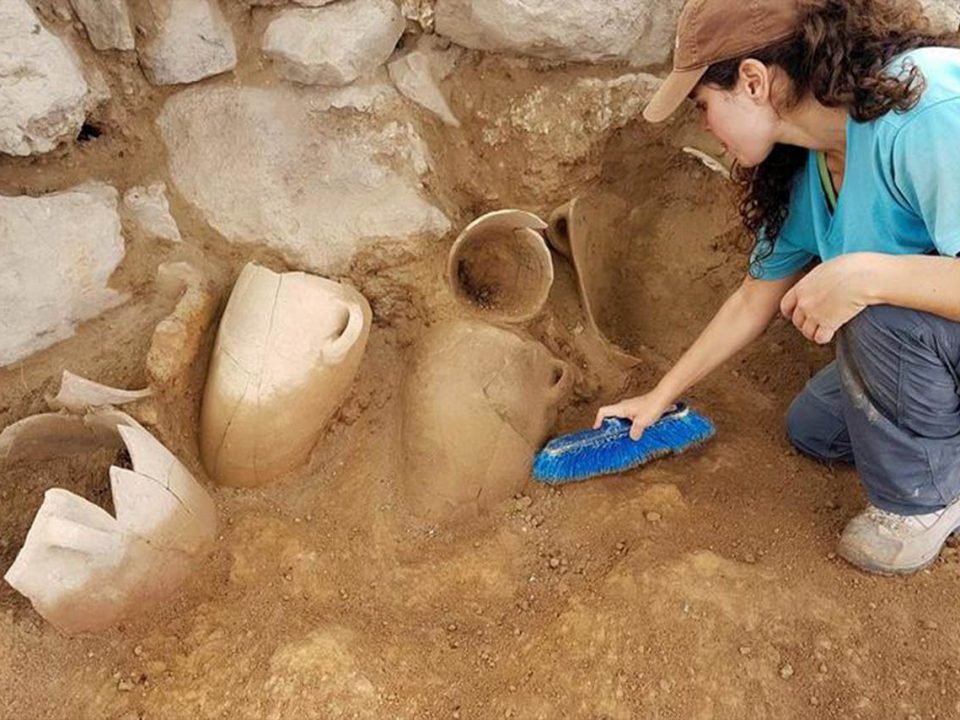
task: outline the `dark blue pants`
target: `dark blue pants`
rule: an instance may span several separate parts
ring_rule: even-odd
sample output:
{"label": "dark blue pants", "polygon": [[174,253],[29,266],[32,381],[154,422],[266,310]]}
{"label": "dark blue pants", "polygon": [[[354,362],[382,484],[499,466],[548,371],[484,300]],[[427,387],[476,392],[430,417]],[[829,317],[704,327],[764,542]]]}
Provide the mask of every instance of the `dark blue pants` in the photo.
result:
{"label": "dark blue pants", "polygon": [[891,306],[870,306],[842,329],[837,337],[837,359],[814,377],[792,404],[787,417],[788,436],[797,448],[820,461],[854,462],[871,503],[883,509],[903,515],[923,514],[941,509],[960,497],[960,323],[917,311]]}

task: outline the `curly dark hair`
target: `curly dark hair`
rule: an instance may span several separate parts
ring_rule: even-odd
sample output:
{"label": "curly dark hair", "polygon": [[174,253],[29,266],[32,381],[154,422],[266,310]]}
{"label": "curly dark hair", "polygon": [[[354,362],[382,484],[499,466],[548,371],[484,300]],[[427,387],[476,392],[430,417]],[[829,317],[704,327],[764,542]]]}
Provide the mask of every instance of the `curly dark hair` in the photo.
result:
{"label": "curly dark hair", "polygon": [[[856,122],[867,122],[893,111],[907,111],[917,104],[927,84],[920,70],[914,66],[888,68],[889,63],[899,54],[924,46],[960,46],[957,36],[933,36],[921,5],[915,0],[800,0],[801,18],[795,33],[787,39],[740,57],[712,65],[700,83],[728,91],[737,84],[741,62],[750,58],[781,68],[792,81],[784,98],[778,100],[778,110],[790,109],[811,95],[826,107],[845,108]],[[764,162],[753,168],[735,167],[734,177],[741,191],[740,214],[746,228],[759,243],[762,234],[766,241],[757,260],[769,256],[786,220],[793,181],[809,154],[805,148],[778,144]]]}

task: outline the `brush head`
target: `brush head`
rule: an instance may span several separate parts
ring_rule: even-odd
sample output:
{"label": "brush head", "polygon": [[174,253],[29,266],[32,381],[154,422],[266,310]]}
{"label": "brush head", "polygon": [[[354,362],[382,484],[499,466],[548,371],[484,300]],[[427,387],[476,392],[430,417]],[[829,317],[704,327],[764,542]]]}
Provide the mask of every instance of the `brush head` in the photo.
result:
{"label": "brush head", "polygon": [[715,434],[715,428],[709,420],[693,411],[686,404],[678,404],[671,408],[655,423],[647,428],[640,440],[634,441],[629,437],[631,421],[620,418],[606,418],[599,429],[589,429],[558,437],[550,441],[536,456],[533,466],[533,479],[552,485],[581,480],[603,475],[620,473],[640,466],[657,458],[680,453],[709,439]]}

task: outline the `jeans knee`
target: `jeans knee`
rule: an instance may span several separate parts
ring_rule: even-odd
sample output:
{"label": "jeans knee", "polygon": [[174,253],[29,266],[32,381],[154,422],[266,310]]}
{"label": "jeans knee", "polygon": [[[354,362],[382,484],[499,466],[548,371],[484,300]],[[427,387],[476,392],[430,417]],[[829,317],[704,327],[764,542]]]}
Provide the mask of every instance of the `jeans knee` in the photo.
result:
{"label": "jeans knee", "polygon": [[849,459],[850,452],[849,443],[841,442],[845,433],[845,424],[817,402],[810,394],[805,392],[795,398],[786,414],[786,428],[787,436],[792,445],[801,452],[822,462],[845,461]]}

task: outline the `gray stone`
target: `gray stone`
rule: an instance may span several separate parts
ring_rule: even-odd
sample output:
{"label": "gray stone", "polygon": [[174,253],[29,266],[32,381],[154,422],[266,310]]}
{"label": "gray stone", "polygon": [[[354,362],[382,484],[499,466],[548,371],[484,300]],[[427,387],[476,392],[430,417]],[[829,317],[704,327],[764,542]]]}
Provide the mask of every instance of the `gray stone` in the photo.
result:
{"label": "gray stone", "polygon": [[425,144],[408,121],[380,121],[376,117],[327,111],[333,106],[333,93],[287,85],[273,88],[202,87],[181,92],[168,100],[157,122],[169,152],[170,174],[181,195],[201,211],[208,222],[231,242],[265,244],[282,252],[296,268],[327,274],[343,271],[357,251],[377,240],[443,235],[451,227],[446,216],[423,197],[420,179],[430,168]]}
{"label": "gray stone", "polygon": [[232,32],[218,5],[216,0],[133,0],[136,23],[144,30],[145,38],[138,44],[140,62],[149,81],[157,85],[188,83],[231,70],[237,65],[237,54]]}
{"label": "gray stone", "polygon": [[437,0],[435,11],[436,33],[452,38],[458,44],[477,49],[529,55],[553,60],[590,62],[624,60],[640,68],[665,64],[672,55],[675,25],[684,0]]}
{"label": "gray stone", "polygon": [[86,29],[91,43],[98,50],[118,49],[123,50],[132,50],[136,47],[128,8],[125,0],[70,0],[74,10]]}
{"label": "gray stone", "polygon": [[117,206],[118,194],[112,187],[99,183],[80,186],[66,191],[36,198],[26,196],[12,197],[0,196],[0,256],[4,259],[0,267],[0,368],[71,336],[77,325],[124,301],[125,297],[107,286],[107,281],[124,257],[124,243]]}
{"label": "gray stone", "polygon": [[281,75],[290,80],[304,84],[345,85],[383,64],[393,51],[405,27],[404,20],[393,0],[343,0],[331,6],[318,9],[294,9],[283,11],[267,28],[263,41],[263,52],[275,61]]}
{"label": "gray stone", "polygon": [[46,30],[25,0],[0,0],[0,152],[20,156],[49,152],[64,140],[76,136],[85,118],[85,104],[88,87],[72,52],[56,37]]}

